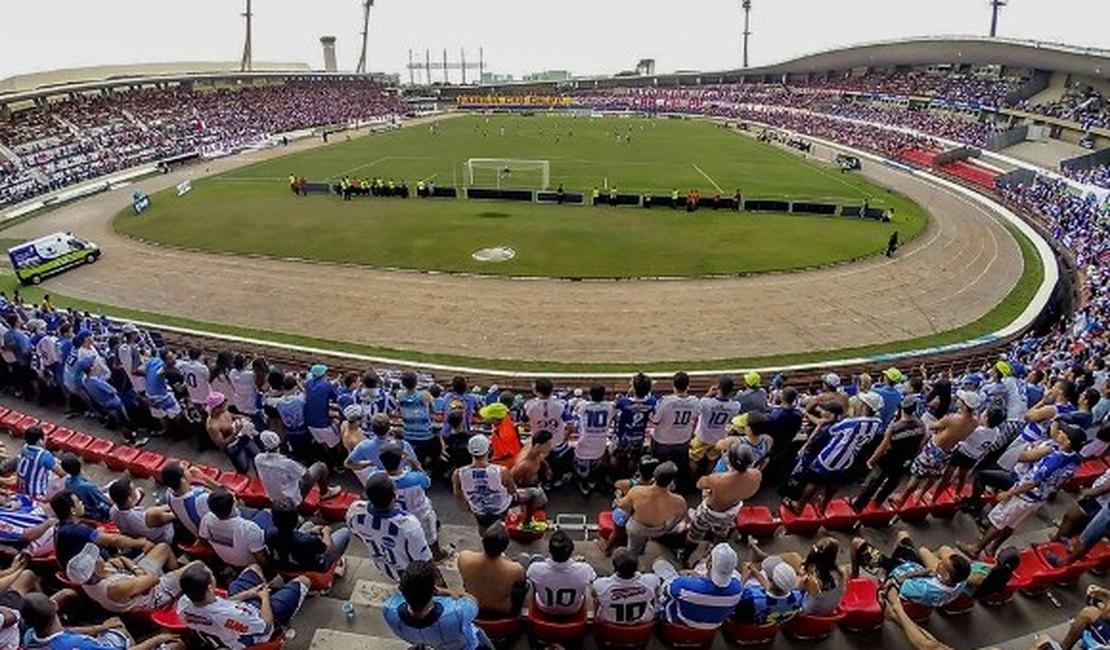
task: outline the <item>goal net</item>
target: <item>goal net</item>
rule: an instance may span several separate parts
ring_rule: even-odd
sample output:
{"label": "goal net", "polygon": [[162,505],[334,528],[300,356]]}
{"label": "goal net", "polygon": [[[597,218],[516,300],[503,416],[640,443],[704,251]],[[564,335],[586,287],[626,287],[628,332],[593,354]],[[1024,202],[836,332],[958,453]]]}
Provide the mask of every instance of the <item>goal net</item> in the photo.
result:
{"label": "goal net", "polygon": [[497,159],[495,158],[471,158],[466,163],[468,186],[472,187],[521,188],[547,190],[550,184],[550,163],[546,160]]}

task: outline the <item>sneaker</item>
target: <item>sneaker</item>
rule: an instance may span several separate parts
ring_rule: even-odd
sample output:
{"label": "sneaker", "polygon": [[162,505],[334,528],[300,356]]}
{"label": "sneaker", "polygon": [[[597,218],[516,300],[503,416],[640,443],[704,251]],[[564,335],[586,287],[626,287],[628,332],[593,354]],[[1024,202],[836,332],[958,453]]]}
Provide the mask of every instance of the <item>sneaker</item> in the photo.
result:
{"label": "sneaker", "polygon": [[147,436],[139,436],[135,435],[128,439],[128,443],[133,447],[138,448],[144,447],[146,445],[150,442],[150,438]]}
{"label": "sneaker", "polygon": [[334,498],[338,496],[342,493],[342,487],[335,485],[337,486],[330,486],[324,494],[320,498],[321,501],[330,499]]}
{"label": "sneaker", "polygon": [[519,529],[523,531],[540,533],[545,532],[548,528],[547,522],[533,519],[520,525]]}

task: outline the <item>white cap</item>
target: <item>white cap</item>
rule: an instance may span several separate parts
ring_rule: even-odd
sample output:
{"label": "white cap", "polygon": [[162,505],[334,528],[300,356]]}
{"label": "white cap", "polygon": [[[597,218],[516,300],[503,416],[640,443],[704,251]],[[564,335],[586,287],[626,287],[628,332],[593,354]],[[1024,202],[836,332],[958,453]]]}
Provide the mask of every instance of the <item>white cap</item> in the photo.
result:
{"label": "white cap", "polygon": [[86,584],[92,577],[95,570],[96,562],[100,557],[99,547],[92,543],[87,543],[81,551],[69,561],[66,567],[66,573],[67,577],[71,582],[79,584]]}
{"label": "white cap", "polygon": [[735,550],[728,543],[719,543],[710,551],[710,569],[709,574],[710,578],[715,585],[719,587],[727,587],[734,576],[738,560]]}
{"label": "white cap", "polygon": [[266,450],[273,451],[279,448],[281,444],[281,437],[274,431],[267,430],[262,432],[259,436],[260,441]]}
{"label": "white cap", "polygon": [[881,396],[873,391],[869,391],[858,394],[859,400],[870,408],[873,413],[879,412],[883,406],[883,400]]}
{"label": "white cap", "polygon": [[780,562],[774,569],[771,576],[771,579],[775,587],[782,592],[788,592],[797,588],[798,584],[797,574],[794,568],[785,562]]}
{"label": "white cap", "polygon": [[484,435],[479,434],[471,437],[468,443],[468,451],[472,457],[484,457],[488,455],[491,444],[489,438]]}
{"label": "white cap", "polygon": [[963,390],[957,390],[956,395],[957,399],[964,402],[970,410],[976,410],[982,402],[982,397],[978,392]]}
{"label": "white cap", "polygon": [[831,387],[835,388],[840,386],[841,380],[839,376],[835,373],[829,373],[823,376],[823,382]]}
{"label": "white cap", "polygon": [[363,414],[362,406],[358,404],[350,404],[343,409],[342,414],[346,420],[356,420],[361,418]]}

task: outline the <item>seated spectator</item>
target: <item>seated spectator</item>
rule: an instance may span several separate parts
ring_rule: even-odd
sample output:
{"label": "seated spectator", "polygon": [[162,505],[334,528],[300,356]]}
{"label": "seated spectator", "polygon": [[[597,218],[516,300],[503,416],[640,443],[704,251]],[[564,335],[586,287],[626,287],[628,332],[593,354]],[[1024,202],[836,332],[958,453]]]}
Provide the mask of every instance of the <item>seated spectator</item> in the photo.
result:
{"label": "seated spectator", "polygon": [[699,566],[692,575],[680,574],[666,560],[658,559],[653,565],[654,573],[664,581],[662,587],[661,617],[665,621],[699,629],[715,629],[721,626],[733,613],[741,597],[743,586],[736,573],[737,557],[735,550],[726,543],[719,543],[711,549],[704,567]]}
{"label": "seated spectator", "polygon": [[1087,604],[1072,620],[1061,647],[1068,650],[1074,647],[1076,643],[1082,642],[1081,647],[1085,650],[1099,650],[1110,645],[1110,590],[1097,585],[1090,585],[1087,590]]}
{"label": "seated spectator", "polygon": [[208,395],[205,405],[208,414],[205,425],[208,434],[213,444],[226,453],[238,473],[249,474],[254,471],[254,459],[260,452],[254,438],[255,429],[249,418],[232,414],[229,410],[228,400],[222,392],[214,391]]}
{"label": "seated spectator", "polygon": [[[176,568],[176,561],[166,545],[160,545],[136,562],[121,556],[105,562],[101,557],[99,547],[90,543],[66,565],[66,576],[72,582],[82,586],[84,593],[106,610],[113,613],[148,612],[161,609],[176,601],[181,594],[179,579],[185,569]],[[200,563],[193,562],[184,568]]]}
{"label": "seated spectator", "polygon": [[20,630],[20,626],[22,619],[18,608],[6,605],[0,605],[0,650],[19,650],[21,646]]}
{"label": "seated spectator", "polygon": [[638,571],[638,555],[630,549],[623,548],[616,551],[613,556],[614,573],[609,576],[598,578],[594,581],[591,589],[595,606],[595,620],[624,625],[639,624],[654,620],[657,613],[661,581],[659,577],[650,573],[643,574]]}
{"label": "seated spectator", "polygon": [[[994,563],[971,561],[971,571],[964,590],[964,595],[975,598],[981,601],[985,598],[1003,592],[1020,563],[1020,554],[1013,546],[1002,548]],[[954,549],[943,545],[937,552],[938,556],[954,553]]]}
{"label": "seated spectator", "polygon": [[221,488],[212,492],[208,499],[209,513],[202,518],[198,532],[199,537],[209,542],[221,560],[232,567],[243,568],[256,564],[266,564],[267,560],[265,550],[266,531],[272,528],[272,521],[270,513],[266,511],[258,511],[252,519],[247,519],[236,507],[236,499],[228,490]]}
{"label": "seated spectator", "polygon": [[135,644],[120,619],[113,617],[99,625],[67,629],[63,627],[59,618],[57,605],[43,593],[31,593],[25,598],[21,610],[21,615],[28,628],[24,641],[27,648],[57,650],[185,650],[185,646],[174,634],[162,633]]}
{"label": "seated spectator", "polygon": [[[208,501],[210,494],[209,489],[219,489],[220,485],[192,467],[185,469],[178,463],[170,463],[163,468],[159,480],[167,489],[166,503],[175,516],[175,520],[183,529],[194,537],[198,536],[201,520],[209,513]],[[190,480],[202,484],[200,485],[191,485]]]}
{"label": "seated spectator", "polygon": [[584,607],[586,591],[596,577],[595,571],[588,563],[572,558],[574,550],[574,542],[565,531],[557,530],[550,537],[548,546],[549,558],[534,556],[527,566],[526,577],[532,591],[534,604],[544,614],[556,616],[574,616]]}
{"label": "seated spectator", "polygon": [[[384,414],[377,414],[370,419],[371,435],[357,444],[348,456],[345,462],[345,467],[353,472],[364,486],[371,471],[383,469],[379,457],[381,447],[391,441],[391,423],[388,416]],[[406,464],[420,469],[420,464],[416,458],[416,453],[411,445],[406,441],[401,443]]]}
{"label": "seated spectator", "polygon": [[318,487],[320,501],[333,498],[342,492],[340,486],[329,486],[330,473],[325,462],[317,461],[307,468],[298,462],[280,452],[281,437],[273,431],[263,431],[258,437],[265,451],[256,455],[254,461],[256,470],[271,503],[284,499],[291,501],[295,506],[299,505],[314,487]]}
{"label": "seated spectator", "polygon": [[501,619],[519,616],[527,590],[524,568],[518,563],[510,560],[504,554],[511,540],[503,523],[497,522],[486,529],[481,537],[483,551],[462,550],[458,556],[457,565],[465,591],[478,602],[480,619]]}
{"label": "seated spectator", "polygon": [[412,562],[431,559],[432,555],[419,521],[412,515],[397,507],[395,486],[392,479],[384,473],[376,473],[368,479],[365,492],[367,500],[355,502],[348,510],[346,517],[347,526],[362,539],[376,567],[394,581],[399,580],[404,569]]}
{"label": "seated spectator", "polygon": [[54,496],[50,501],[50,505],[58,521],[55,533],[55,553],[59,566],[65,567],[71,559],[80,553],[88,543],[93,543],[102,548],[120,550],[136,550],[145,554],[153,551],[155,544],[149,540],[132,538],[122,534],[108,532],[77,521],[85,515],[83,504],[72,491],[65,490]]}
{"label": "seated spectator", "polygon": [[24,495],[15,495],[0,503],[0,554],[9,555],[24,553],[28,556],[36,558],[48,556],[54,552],[56,519],[48,516],[41,506]]}
{"label": "seated spectator", "polygon": [[626,495],[616,500],[614,506],[629,514],[625,527],[628,535],[629,542],[628,546],[634,555],[639,556],[644,552],[647,542],[680,532],[680,525],[685,521],[687,514],[687,502],[682,496],[672,493],[672,487],[678,476],[678,468],[674,463],[668,461],[657,466],[654,471],[653,480],[650,484],[631,487]]}
{"label": "seated spectator", "polygon": [[1065,512],[1053,539],[1066,543],[1070,541],[1076,535],[1093,519],[1110,504],[1110,473],[1104,473],[1088,488],[1081,490]]}
{"label": "seated spectator", "polygon": [[953,551],[935,554],[923,547],[915,548],[908,532],[899,530],[891,556],[887,556],[862,538],[854,538],[852,544],[852,576],[858,577],[860,567],[875,570],[882,569],[886,574],[887,581],[897,587],[902,598],[925,607],[940,607],[952,601],[963,592],[971,569],[969,561],[963,556]]}
{"label": "seated spectator", "polygon": [[82,474],[82,464],[79,458],[73,454],[66,454],[62,457],[61,465],[67,476],[64,483],[64,488],[73,492],[83,503],[86,517],[100,521],[108,521],[111,509],[111,503],[102,490]]}
{"label": "seated spectator", "polygon": [[[782,553],[778,557],[794,569],[799,578],[798,582],[805,595],[802,611],[807,614],[821,616],[829,614],[839,607],[845,590],[848,578],[838,564],[839,545],[835,538],[825,537],[817,541],[804,558],[799,554],[790,552]],[[753,558],[757,561],[762,562],[770,558],[753,540],[748,543],[753,552]],[[764,570],[768,578],[773,578],[771,572]]]}
{"label": "seated spectator", "polygon": [[483,631],[473,623],[480,613],[476,601],[468,595],[456,597],[437,594],[438,573],[433,563],[424,559],[409,564],[402,573],[398,592],[391,595],[382,606],[384,620],[392,632],[399,638],[415,646],[457,650],[490,650],[494,647]]}
{"label": "seated spectator", "polygon": [[[618,501],[631,491],[632,487],[654,484],[654,473],[660,462],[656,457],[644,455],[639,461],[637,473],[630,479],[620,479],[613,484],[614,492],[614,502]],[[626,545],[627,539],[626,525],[629,519],[629,513],[615,505],[612,510],[613,532],[608,539],[601,538],[597,541],[601,551],[608,555],[615,546]]]}
{"label": "seated spectator", "polygon": [[217,596],[215,579],[209,568],[203,564],[193,563],[182,574],[179,581],[184,596],[178,601],[177,610],[185,624],[203,637],[212,639],[229,650],[241,650],[268,640],[290,624],[309,592],[310,583],[306,577],[296,577],[272,593],[259,565],[250,565],[228,586],[228,597]]}
{"label": "seated spectator", "polygon": [[744,586],[739,603],[733,616],[738,621],[753,625],[781,624],[787,622],[801,611],[805,593],[798,587],[798,576],[794,568],[780,557],[772,556],[763,560],[761,564],[748,563],[740,573]]}
{"label": "seated spectator", "polygon": [[110,519],[123,534],[138,538],[144,538],[153,542],[172,544],[174,539],[174,522],[176,518],[169,505],[155,506],[140,510],[137,505],[142,496],[142,492],[132,486],[131,479],[125,477],[117,480],[109,486],[109,493],[114,504],[110,514]]}
{"label": "seated spectator", "polygon": [[273,529],[267,531],[265,543],[267,554],[279,570],[297,572],[326,572],[341,561],[350,541],[351,530],[343,526],[333,531],[326,526],[320,526],[307,522],[302,526],[296,508],[290,501],[283,499],[274,503],[272,511]]}

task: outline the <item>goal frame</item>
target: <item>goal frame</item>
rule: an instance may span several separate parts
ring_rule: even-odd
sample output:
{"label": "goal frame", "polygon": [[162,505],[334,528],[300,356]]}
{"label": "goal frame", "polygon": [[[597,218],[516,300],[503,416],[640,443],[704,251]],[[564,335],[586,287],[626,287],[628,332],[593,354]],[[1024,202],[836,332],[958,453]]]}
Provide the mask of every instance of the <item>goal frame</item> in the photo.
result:
{"label": "goal frame", "polygon": [[494,170],[496,174],[496,188],[501,190],[501,170],[506,169],[513,171],[540,171],[541,177],[540,187],[536,188],[541,191],[546,190],[550,187],[550,164],[549,160],[527,159],[492,158],[471,158],[466,161],[467,181],[467,187],[474,187],[474,170]]}

